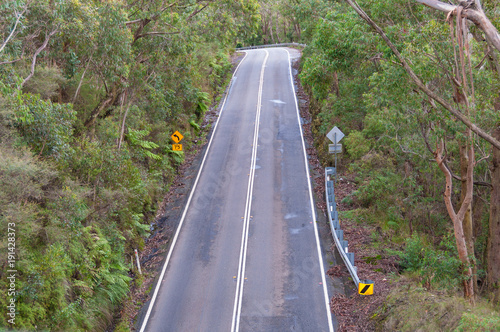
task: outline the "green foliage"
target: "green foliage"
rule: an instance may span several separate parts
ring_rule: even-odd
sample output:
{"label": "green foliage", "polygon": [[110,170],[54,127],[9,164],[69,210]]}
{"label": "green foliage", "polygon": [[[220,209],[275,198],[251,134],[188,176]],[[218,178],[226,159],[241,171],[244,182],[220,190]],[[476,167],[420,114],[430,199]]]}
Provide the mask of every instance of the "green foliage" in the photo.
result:
{"label": "green foliage", "polygon": [[[430,240],[426,245],[413,239],[408,240],[402,264],[425,284],[442,285],[448,283],[456,286],[461,279],[454,241],[447,239],[453,229],[442,196],[445,185],[444,177],[435,161],[436,142],[443,140],[446,144],[446,164],[455,177],[459,179],[461,162],[459,151],[465,140],[465,126],[454,118],[437,103],[433,102],[417,88],[385,42],[345,3],[339,2],[306,0],[301,2],[304,12],[312,13],[311,5],[315,5],[318,10],[314,19],[298,16],[301,26],[307,27],[308,33],[304,40],[308,46],[304,49],[300,78],[310,98],[310,110],[312,114],[312,130],[322,163],[332,165],[332,158],[327,154],[324,136],[335,124],[348,136],[343,140],[347,152],[340,163],[355,179],[358,189],[342,201],[355,209],[348,213],[354,220],[378,224],[387,240],[398,243],[410,233]],[[470,39],[471,73],[474,83],[474,96],[469,88],[470,110],[466,111],[463,103],[457,103],[457,86],[452,77],[457,76],[456,59],[458,47],[450,37],[450,27],[439,11],[428,9],[417,2],[383,0],[377,2],[361,0],[359,4],[377,24],[381,26],[413,70],[426,86],[465,114],[469,112],[470,121],[490,133],[498,122],[498,105],[500,77],[496,69],[496,60],[488,61],[485,43],[478,38]],[[475,228],[477,268],[479,279],[483,278],[487,231],[489,189],[475,185],[474,195],[482,199],[474,199],[473,210],[474,218],[481,227]],[[480,139],[473,138],[477,160],[488,158],[492,147]],[[474,171],[474,181],[491,182],[487,162],[476,164]],[[453,181],[452,201],[457,211],[460,199],[460,181]],[[488,16],[496,22],[498,5],[490,5]],[[480,32],[473,29],[475,36]]]}
{"label": "green foliage", "polygon": [[361,132],[357,131],[353,131],[344,139],[347,152],[354,160],[359,159],[368,153],[370,149],[370,142],[365,138]]}
{"label": "green foliage", "polygon": [[424,243],[422,239],[417,234],[407,239],[404,252],[391,252],[399,256],[400,260],[400,264],[402,268],[411,273],[418,275],[422,283],[430,286],[435,285],[446,288],[450,288],[457,285],[461,277],[460,269],[461,263],[457,256],[456,251],[450,241],[454,241],[450,236],[442,242],[443,250],[436,250]]}
{"label": "green foliage", "polygon": [[198,92],[197,95],[197,106],[196,113],[198,116],[199,117],[203,116],[208,109],[209,105],[207,104],[210,102],[209,95],[208,93],[202,92]]}
{"label": "green foliage", "polygon": [[151,141],[143,140],[143,138],[149,134],[149,130],[136,130],[130,129],[127,135],[128,140],[132,146],[136,146],[142,148],[142,152],[146,157],[151,158],[157,160],[162,160],[162,157],[151,152],[152,149],[158,149],[159,145]]}
{"label": "green foliage", "polygon": [[38,95],[32,95],[26,94],[19,98],[17,111],[15,115],[14,124],[19,130],[25,140],[35,152],[41,155],[57,158],[64,157],[71,152],[70,144],[72,140],[73,126],[76,117],[71,104],[59,104],[43,100]]}
{"label": "green foliage", "polygon": [[39,97],[44,100],[52,98],[56,96],[60,88],[66,81],[57,67],[42,67],[38,68],[33,77],[27,82],[23,88],[23,92],[28,93],[35,95],[37,94],[41,96]]}
{"label": "green foliage", "polygon": [[184,160],[185,156],[183,151],[175,151],[170,148],[168,150],[167,148],[167,153],[171,156],[175,164],[181,164]]}
{"label": "green foliage", "polygon": [[200,126],[199,124],[195,122],[196,121],[192,119],[192,120],[189,121],[189,123],[195,130],[196,131],[198,132],[200,130]]}

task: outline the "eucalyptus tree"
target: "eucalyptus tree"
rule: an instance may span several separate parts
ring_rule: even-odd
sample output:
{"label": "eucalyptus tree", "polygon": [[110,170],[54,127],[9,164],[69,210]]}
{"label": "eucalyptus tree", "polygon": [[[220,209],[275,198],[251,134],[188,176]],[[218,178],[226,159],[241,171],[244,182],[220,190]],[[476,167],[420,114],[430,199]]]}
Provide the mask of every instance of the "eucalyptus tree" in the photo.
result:
{"label": "eucalyptus tree", "polygon": [[[438,110],[434,102],[439,104],[467,127],[465,132],[466,144],[461,146],[462,168],[461,176],[462,184],[462,201],[457,213],[452,202],[452,174],[450,170],[445,164],[445,150],[443,142],[439,143],[434,151],[435,158],[446,179],[446,189],[444,195],[446,207],[454,225],[456,242],[459,255],[464,267],[467,278],[464,282],[464,295],[473,301],[474,295],[474,264],[472,260],[474,247],[472,237],[472,222],[470,218],[470,204],[472,200],[474,166],[475,166],[474,142],[471,131],[492,144],[495,150],[500,148],[500,143],[485,130],[471,121],[471,110],[476,112],[474,100],[475,96],[468,31],[466,20],[472,20],[485,36],[485,40],[497,50],[498,31],[487,18],[482,9],[480,2],[468,1],[455,6],[434,1],[418,1],[437,9],[449,11],[448,18],[452,30],[451,37],[453,43],[457,40],[459,57],[453,45],[453,51],[447,55],[451,58],[454,53],[455,59],[455,66],[450,71],[443,73],[450,78],[453,94],[453,101],[456,106],[446,100],[443,94],[439,94],[421,79],[410,66],[407,60],[380,27],[363,10],[355,1],[346,0],[351,6],[384,40],[410,77],[412,82],[428,97],[430,103],[434,109]],[[496,220],[490,220],[490,243],[497,234],[491,232],[491,223],[495,224]],[[493,279],[493,288],[498,284],[498,277],[489,275],[489,280]],[[456,31],[450,19],[451,16],[456,16]],[[469,83],[467,76],[470,72],[470,79]],[[492,265],[491,258],[487,265]],[[491,206],[497,202],[490,202]]]}

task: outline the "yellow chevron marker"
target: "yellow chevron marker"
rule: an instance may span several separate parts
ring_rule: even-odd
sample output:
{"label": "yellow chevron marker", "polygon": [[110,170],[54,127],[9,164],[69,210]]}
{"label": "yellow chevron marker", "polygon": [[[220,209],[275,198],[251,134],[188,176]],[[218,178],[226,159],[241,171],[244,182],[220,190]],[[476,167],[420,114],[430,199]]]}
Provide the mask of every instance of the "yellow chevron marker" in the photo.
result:
{"label": "yellow chevron marker", "polygon": [[358,288],[358,293],[361,295],[373,295],[374,287],[374,282],[370,280],[360,280],[360,282]]}

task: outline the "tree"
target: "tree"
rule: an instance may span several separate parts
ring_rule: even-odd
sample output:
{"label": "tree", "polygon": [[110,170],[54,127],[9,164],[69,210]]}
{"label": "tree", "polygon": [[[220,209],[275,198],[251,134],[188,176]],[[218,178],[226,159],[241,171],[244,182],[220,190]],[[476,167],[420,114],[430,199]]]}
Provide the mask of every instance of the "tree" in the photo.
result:
{"label": "tree", "polygon": [[[500,302],[500,293],[499,289],[500,283],[500,269],[497,268],[500,266],[500,257],[497,252],[500,252],[500,215],[498,212],[498,205],[500,205],[500,195],[498,194],[500,183],[500,174],[498,171],[498,157],[500,153],[500,148],[495,144],[493,148],[492,171],[492,186],[490,204],[490,214],[488,243],[486,256],[488,261],[487,279],[489,288],[492,294],[495,302]],[[462,17],[472,22],[484,33],[485,39],[489,46],[500,52],[500,35],[498,31],[485,14],[480,0],[471,0],[462,2],[458,5],[452,5],[434,0],[416,0],[419,2],[430,7],[441,11],[448,12],[448,15],[454,15],[458,18]],[[498,57],[493,49],[493,58],[495,68],[498,72]],[[493,132],[493,137],[499,140],[498,127]]]}
{"label": "tree", "polygon": [[[355,1],[346,0],[349,4],[384,40],[394,53],[418,88],[435,101],[441,105],[454,116],[461,121],[471,130],[492,144],[495,149],[500,149],[499,141],[484,130],[478,127],[469,120],[469,118],[431,90],[418,78],[405,60],[383,31],[359,6]],[[463,200],[463,204],[458,213],[455,213],[451,205],[450,195],[451,181],[449,170],[443,166],[443,148],[439,147],[436,151],[436,160],[445,174],[447,179],[447,185],[445,193],[445,200],[448,211],[455,226],[455,235],[460,258],[466,269],[467,274],[471,284],[465,286],[465,296],[472,299],[474,293],[472,285],[472,271],[467,251],[467,246],[464,237],[462,222],[470,202],[469,197],[469,193],[472,189],[472,175],[469,176],[469,170],[467,171],[468,177],[466,194]],[[468,19],[475,23],[484,33],[487,41],[500,51],[499,35],[496,29],[487,18],[482,9],[480,2],[469,1],[463,2],[456,6],[449,5],[438,1],[422,1],[418,0],[418,2],[426,4],[436,9],[449,12],[449,15],[457,15],[457,36],[459,36],[459,30],[465,28],[465,19]],[[465,70],[463,69],[462,74],[463,80],[461,84],[457,84],[462,90],[460,93],[463,97],[466,85]],[[490,226],[490,237],[495,237],[499,234],[495,234],[496,228],[494,227],[497,220],[490,219],[490,223],[493,223],[493,227]],[[489,259],[488,266],[499,262],[493,260],[497,257],[493,254],[488,254]],[[489,276],[490,283],[497,285],[500,276]],[[473,156],[469,152],[468,169],[474,167]],[[492,246],[495,240],[490,239],[488,250],[499,249]],[[464,68],[463,57],[463,52],[460,56],[462,67]],[[461,53],[464,46],[460,45]],[[473,146],[469,144],[469,150]],[[492,180],[493,184],[498,181]],[[492,202],[492,206],[496,203],[497,202]],[[494,273],[495,269],[490,271]],[[466,105],[467,109],[470,105]],[[466,137],[470,137],[469,133]],[[493,212],[492,216],[496,216]]]}

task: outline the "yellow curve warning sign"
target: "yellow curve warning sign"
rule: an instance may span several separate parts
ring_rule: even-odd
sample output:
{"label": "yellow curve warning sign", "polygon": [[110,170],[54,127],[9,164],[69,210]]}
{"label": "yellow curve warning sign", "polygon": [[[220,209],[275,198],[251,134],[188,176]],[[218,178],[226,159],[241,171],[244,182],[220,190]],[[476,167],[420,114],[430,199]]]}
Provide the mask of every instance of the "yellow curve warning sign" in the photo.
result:
{"label": "yellow curve warning sign", "polygon": [[183,144],[173,144],[172,146],[172,150],[175,151],[181,151],[183,150],[182,145]]}
{"label": "yellow curve warning sign", "polygon": [[374,287],[374,282],[370,280],[361,280],[358,287],[358,293],[361,295],[373,295]]}
{"label": "yellow curve warning sign", "polygon": [[172,140],[176,143],[179,143],[183,138],[184,137],[180,132],[176,131],[171,135]]}

